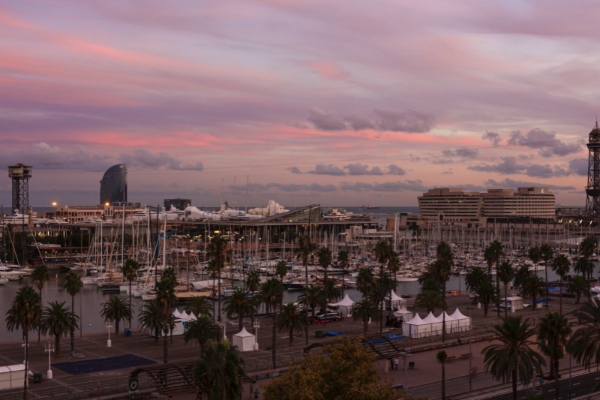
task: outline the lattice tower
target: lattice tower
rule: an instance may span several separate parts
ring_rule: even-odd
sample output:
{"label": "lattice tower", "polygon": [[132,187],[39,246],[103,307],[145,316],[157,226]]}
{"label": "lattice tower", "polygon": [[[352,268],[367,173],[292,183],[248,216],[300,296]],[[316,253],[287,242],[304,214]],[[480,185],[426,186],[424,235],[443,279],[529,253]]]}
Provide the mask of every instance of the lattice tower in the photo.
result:
{"label": "lattice tower", "polygon": [[12,179],[12,211],[16,210],[20,213],[25,214],[28,212],[29,204],[29,191],[28,182],[32,175],[32,167],[22,164],[17,164],[12,166],[8,166],[9,177]]}

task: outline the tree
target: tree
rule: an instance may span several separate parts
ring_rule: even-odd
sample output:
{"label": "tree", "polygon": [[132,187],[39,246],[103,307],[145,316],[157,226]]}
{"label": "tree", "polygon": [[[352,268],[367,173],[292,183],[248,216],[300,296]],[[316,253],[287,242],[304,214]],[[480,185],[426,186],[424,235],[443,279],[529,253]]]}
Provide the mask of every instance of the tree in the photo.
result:
{"label": "tree", "polygon": [[275,273],[279,278],[282,282],[288,272],[287,263],[285,260],[280,260],[277,264]]}
{"label": "tree", "polygon": [[361,293],[363,298],[370,297],[373,291],[376,284],[375,279],[373,273],[370,269],[366,267],[359,268],[358,274],[356,280],[356,284],[357,288]]}
{"label": "tree", "polygon": [[571,294],[576,296],[576,304],[579,304],[581,295],[586,295],[590,292],[589,283],[587,279],[579,275],[575,275],[567,285],[567,293]]}
{"label": "tree", "polygon": [[249,271],[246,277],[246,289],[250,292],[255,292],[259,290],[260,286],[260,277],[257,271],[253,270],[252,270],[250,271]]}
{"label": "tree", "polygon": [[[494,240],[487,246],[484,252],[484,258],[488,264],[488,272],[491,276],[491,269],[492,265],[496,267],[496,271],[498,270],[498,266],[501,260],[505,255],[503,246],[501,242]],[[497,315],[500,316],[499,301],[499,277],[497,273],[496,278],[496,293],[497,291],[496,299]]]}
{"label": "tree", "polygon": [[428,313],[432,312],[436,309],[444,309],[444,298],[439,290],[435,290],[423,288],[422,289],[419,294],[417,294],[414,305],[415,308],[425,308]]}
{"label": "tree", "polygon": [[[379,292],[382,298],[378,299],[378,303],[382,301],[384,297],[386,292],[381,285],[383,281],[384,266],[388,261],[390,257],[393,250],[392,249],[389,241],[383,240],[379,240],[376,244],[373,251],[374,255],[380,265],[379,274],[379,286],[380,284]],[[379,317],[380,321],[380,332],[383,332],[383,308],[379,307],[380,315]]]}
{"label": "tree", "polygon": [[[122,268],[122,273],[124,278],[128,281],[129,285],[129,302],[128,300],[129,308],[129,316],[128,320],[129,324],[129,328],[131,331],[132,324],[131,320],[133,315],[132,304],[132,283],[137,277],[137,271],[139,268],[139,263],[131,258],[128,258]],[[117,335],[118,333],[118,327],[117,329]]]}
{"label": "tree", "polygon": [[[316,250],[316,245],[313,243],[311,243],[310,237],[306,235],[298,237],[298,255],[297,257],[302,259],[302,263],[305,271],[305,284],[307,287],[309,283],[308,276],[308,259],[310,254]],[[309,342],[308,335],[308,324],[305,329],[305,334],[306,346]],[[308,310],[308,305],[309,304],[305,303],[305,310]]]}
{"label": "tree", "polygon": [[224,269],[226,256],[227,246],[227,242],[224,238],[219,235],[215,235],[211,240],[209,246],[209,251],[211,259],[214,259],[214,268],[216,273],[218,277],[218,307],[217,311],[218,315],[217,320],[221,323],[221,300],[222,296],[221,289],[221,273]]}
{"label": "tree", "polygon": [[584,304],[575,314],[581,322],[587,322],[582,328],[575,330],[569,340],[569,346],[572,350],[572,356],[576,359],[578,363],[583,365],[584,367],[589,368],[592,362],[597,364],[600,363],[600,299],[594,297],[591,301]]}
{"label": "tree", "polygon": [[346,250],[340,250],[338,253],[337,262],[338,260],[339,267],[343,269],[342,295],[342,297],[344,296],[345,292],[345,276],[347,272],[347,269],[349,265],[349,252]]}
{"label": "tree", "polygon": [[[71,325],[74,321],[71,315],[71,311],[69,307],[65,307],[65,302],[54,301],[49,303],[49,305],[43,309],[40,321],[39,332],[54,336],[55,340],[55,355],[58,359],[60,356],[60,340],[61,336],[66,336],[71,330]],[[79,317],[75,316],[75,322],[77,326],[74,327],[78,329],[78,324]]]}
{"label": "tree", "polygon": [[[33,284],[38,288],[40,299],[40,303],[43,304],[42,293],[45,283],[49,281],[50,277],[48,267],[42,264],[35,267],[34,271],[32,272],[31,279]],[[38,343],[40,343],[41,337],[41,332],[42,331],[38,330]]]}
{"label": "tree", "polygon": [[42,313],[41,306],[41,300],[39,295],[31,286],[27,285],[20,288],[12,302],[10,307],[7,312],[5,320],[7,328],[11,332],[15,330],[22,330],[25,343],[25,358],[24,387],[23,398],[27,400],[27,395],[29,344],[29,333],[39,322]]}
{"label": "tree", "polygon": [[196,319],[188,322],[188,326],[184,333],[184,341],[186,344],[191,341],[196,342],[200,347],[201,352],[207,342],[210,340],[218,341],[220,338],[220,327],[214,323],[213,318],[207,314],[200,314]]}
{"label": "tree", "polygon": [[526,264],[523,264],[516,269],[513,283],[514,287],[519,289],[522,291],[525,285],[525,283],[530,276],[533,275],[529,268]]}
{"label": "tree", "polygon": [[163,334],[163,360],[164,364],[168,364],[168,347],[167,338],[169,333],[174,327],[174,317],[172,314],[172,309],[176,300],[175,290],[176,282],[175,273],[173,267],[164,269],[160,280],[156,286],[156,299],[162,313],[163,314],[162,319],[163,324],[162,328]]}
{"label": "tree", "polygon": [[212,305],[209,301],[207,297],[202,296],[198,296],[193,298],[191,302],[186,305],[185,310],[188,313],[190,313],[197,317],[201,315],[213,315],[213,310]]}
{"label": "tree", "polygon": [[280,333],[286,329],[289,333],[289,345],[292,346],[294,333],[295,332],[301,333],[304,326],[308,323],[305,311],[300,311],[297,305],[293,302],[288,302],[282,306],[281,310],[277,318],[277,326]]}
{"label": "tree", "polygon": [[100,314],[104,319],[105,322],[114,321],[116,336],[119,332],[120,321],[131,320],[131,312],[132,308],[128,301],[124,297],[120,296],[111,296],[107,302],[101,304],[102,308]]}
{"label": "tree", "polygon": [[442,381],[442,391],[441,396],[442,400],[446,400],[445,391],[445,363],[447,358],[447,354],[445,351],[441,350],[436,355],[436,357],[437,361],[441,363],[442,367],[442,377],[441,375]]}
{"label": "tree", "polygon": [[341,288],[335,284],[335,282],[332,278],[328,278],[327,280],[323,282],[323,286],[322,289],[323,293],[322,300],[326,301],[322,308],[326,308],[326,303],[329,302],[336,301],[340,299],[342,294]]}
{"label": "tree", "polygon": [[512,265],[509,261],[503,261],[499,266],[497,271],[497,275],[499,279],[503,283],[504,287],[504,296],[505,301],[504,306],[505,314],[505,318],[508,316],[507,311],[508,313],[507,304],[508,304],[507,299],[507,295],[508,285],[514,277],[514,271]]}
{"label": "tree", "polygon": [[545,283],[546,311],[548,308],[548,298],[549,294],[548,289],[548,262],[552,260],[554,256],[553,248],[547,243],[545,243],[540,246],[541,257],[544,262],[545,274]]}
{"label": "tree", "polygon": [[81,291],[83,287],[83,283],[80,277],[76,272],[71,270],[67,273],[65,277],[64,288],[72,298],[71,312],[73,321],[71,328],[70,336],[71,340],[71,358],[74,358],[75,347],[74,338],[74,331],[76,326],[75,322],[74,301],[74,297]]}
{"label": "tree", "polygon": [[216,342],[209,340],[206,345],[199,360],[196,364],[194,370],[194,383],[198,391],[198,398],[205,399],[237,400],[241,398],[243,390],[242,378],[246,376],[244,369],[244,360],[240,355],[236,346],[231,346],[228,340],[224,340],[220,342]]}
{"label": "tree", "polygon": [[484,366],[487,372],[491,372],[494,379],[512,381],[513,399],[517,400],[517,377],[522,376],[529,375],[534,368],[540,372],[541,366],[545,365],[545,361],[541,355],[532,348],[536,346],[536,342],[532,339],[536,333],[535,329],[530,326],[527,320],[523,321],[521,316],[516,317],[510,316],[501,321],[503,322],[494,326],[493,330],[497,335],[497,339],[498,343],[486,346],[482,351],[484,358]]}
{"label": "tree", "polygon": [[[443,299],[443,311],[446,311],[446,283],[450,278],[450,274],[454,265],[454,256],[451,248],[445,241],[441,241],[436,248],[436,252],[437,258],[433,265],[433,271],[435,278],[439,283],[441,287],[441,291]],[[445,318],[445,313],[442,311],[442,342],[445,342],[445,333],[446,329]]]}
{"label": "tree", "polygon": [[484,317],[487,317],[488,309],[489,309],[489,305],[495,302],[497,298],[496,293],[497,293],[492,281],[492,279],[488,274],[488,278],[483,281],[479,287],[476,293],[480,303],[484,306]]}
{"label": "tree", "polygon": [[[585,271],[587,274],[588,283],[591,279],[591,276],[594,269],[594,265],[590,261],[595,252],[598,245],[598,242],[594,235],[589,235],[580,242],[579,247],[579,252],[582,257],[586,260],[585,264],[586,266]],[[588,301],[592,300],[591,299],[591,291],[588,295]]]}
{"label": "tree", "polygon": [[[298,303],[307,304],[311,311],[312,316],[311,318],[311,322],[314,326],[315,318],[315,308],[323,304],[324,292],[321,287],[315,284],[309,284],[305,289],[298,297]],[[308,307],[304,309],[308,311]]]}
{"label": "tree", "polygon": [[320,247],[317,253],[318,263],[320,267],[324,269],[324,276],[323,285],[325,296],[326,301],[330,301],[328,290],[328,282],[329,282],[327,273],[328,269],[332,262],[332,255],[331,251],[326,247]]}
{"label": "tree", "polygon": [[531,247],[528,251],[528,255],[529,259],[532,261],[534,268],[542,259],[542,255],[541,251],[539,247],[535,246],[536,247]]}
{"label": "tree", "polygon": [[243,318],[246,316],[253,315],[256,311],[255,306],[251,298],[247,294],[245,290],[241,288],[235,288],[233,293],[230,298],[225,299],[224,304],[224,310],[228,318],[232,318],[234,315],[238,317],[238,328],[240,332],[243,327]]}
{"label": "tree", "polygon": [[567,344],[569,335],[572,333],[567,318],[560,313],[552,312],[541,318],[538,327],[538,341],[541,352],[545,355],[550,358],[550,375],[554,377],[555,381],[555,399],[559,400],[559,380],[558,376],[559,370],[559,362],[564,356],[564,349]]}
{"label": "tree", "polygon": [[465,275],[465,283],[468,291],[476,293],[479,287],[485,279],[489,279],[489,276],[483,268],[473,268]]}
{"label": "tree", "polygon": [[561,316],[562,314],[562,286],[565,275],[569,273],[570,269],[570,261],[568,257],[564,254],[560,254],[552,261],[552,269],[560,278],[560,293],[559,302],[560,306],[559,310]]}
{"label": "tree", "polygon": [[290,366],[289,372],[274,379],[266,385],[263,395],[264,400],[301,400],[328,399],[349,400],[353,399],[370,400],[391,400],[397,398],[390,384],[382,383],[374,367],[374,357],[364,351],[355,339],[344,338],[330,345],[325,346],[322,353],[309,353],[300,361]]}
{"label": "tree", "polygon": [[150,331],[154,336],[156,345],[158,341],[159,335],[166,323],[162,305],[156,298],[144,303],[138,317],[138,322],[141,328]]}
{"label": "tree", "polygon": [[352,314],[354,321],[362,320],[363,324],[364,335],[366,336],[368,332],[368,326],[369,320],[375,321],[379,318],[379,314],[377,309],[377,305],[369,298],[364,298],[360,301],[355,303],[352,307]]}
{"label": "tree", "polygon": [[542,296],[545,294],[545,290],[544,283],[541,277],[539,277],[535,274],[531,274],[523,283],[522,291],[524,296],[532,296],[532,306],[535,311],[537,307],[536,299],[540,296]]}
{"label": "tree", "polygon": [[273,311],[272,334],[272,353],[273,369],[276,369],[276,337],[277,315],[277,308],[281,305],[283,293],[283,284],[276,278],[271,278],[264,283],[261,287],[261,297],[263,302],[271,307]]}

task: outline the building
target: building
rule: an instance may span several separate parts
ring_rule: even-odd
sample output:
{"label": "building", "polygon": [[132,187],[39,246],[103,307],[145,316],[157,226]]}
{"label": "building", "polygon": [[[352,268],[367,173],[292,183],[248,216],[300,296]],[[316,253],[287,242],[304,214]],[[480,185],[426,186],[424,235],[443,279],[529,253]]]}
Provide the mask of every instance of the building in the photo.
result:
{"label": "building", "polygon": [[122,219],[124,214],[125,218],[129,218],[134,214],[144,210],[140,207],[140,203],[127,203],[129,204],[111,205],[81,206],[57,205],[55,209],[55,217],[60,220],[68,222],[72,224],[81,223],[95,223],[102,220]]}
{"label": "building", "polygon": [[184,209],[191,205],[191,199],[181,198],[174,198],[172,199],[164,199],[164,208],[168,210],[172,206],[180,210],[186,210]]}
{"label": "building", "polygon": [[105,172],[100,184],[101,184],[100,191],[100,205],[127,202],[127,168],[126,164],[118,164],[111,167]]}
{"label": "building", "polygon": [[464,191],[458,188],[438,188],[432,189],[418,198],[421,219],[426,221],[463,222],[482,222],[486,219],[492,218],[517,219],[529,218],[540,219],[554,219],[556,214],[556,203],[554,194],[546,188],[536,187],[528,187],[515,189],[490,189],[484,193]]}

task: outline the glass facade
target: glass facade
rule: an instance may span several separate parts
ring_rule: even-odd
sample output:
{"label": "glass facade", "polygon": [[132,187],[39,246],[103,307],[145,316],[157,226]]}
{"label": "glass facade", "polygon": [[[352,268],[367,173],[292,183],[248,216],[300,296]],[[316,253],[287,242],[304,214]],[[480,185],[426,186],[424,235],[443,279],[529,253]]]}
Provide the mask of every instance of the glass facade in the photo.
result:
{"label": "glass facade", "polygon": [[110,204],[118,202],[127,202],[127,168],[126,164],[119,164],[111,167],[105,172],[100,184],[100,204],[104,204],[108,203]]}

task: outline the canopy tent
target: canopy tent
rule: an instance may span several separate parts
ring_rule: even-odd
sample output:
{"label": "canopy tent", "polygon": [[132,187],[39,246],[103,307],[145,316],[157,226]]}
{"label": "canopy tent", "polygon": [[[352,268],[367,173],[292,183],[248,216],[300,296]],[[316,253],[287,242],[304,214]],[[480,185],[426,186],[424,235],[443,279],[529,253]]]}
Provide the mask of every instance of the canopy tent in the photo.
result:
{"label": "canopy tent", "polygon": [[399,296],[392,289],[386,298],[386,302],[389,302],[391,298],[391,307],[393,310],[397,310],[401,308],[406,308],[407,304],[407,301]]}
{"label": "canopy tent", "polygon": [[405,308],[401,308],[400,310],[394,312],[394,316],[398,318],[401,317],[403,318],[403,321],[408,321],[412,319],[413,317],[413,313]]}
{"label": "canopy tent", "polygon": [[468,317],[463,315],[458,308],[457,308],[453,314],[451,316],[454,320],[458,321],[458,327],[459,331],[468,331],[471,327],[471,318]]}
{"label": "canopy tent", "polygon": [[431,333],[431,324],[423,321],[416,312],[415,315],[410,321],[403,322],[403,336],[414,337],[418,337],[429,336]]}
{"label": "canopy tent", "polygon": [[446,333],[450,333],[459,331],[459,324],[458,320],[455,319],[445,311],[437,317],[438,321],[443,323],[443,315],[445,315],[445,323]]}
{"label": "canopy tent", "polygon": [[333,306],[337,306],[339,309],[340,313],[343,317],[347,317],[351,316],[352,312],[352,306],[356,303],[350,299],[347,293],[344,298],[340,301],[336,303],[331,303],[328,305]]}
{"label": "canopy tent", "polygon": [[246,331],[244,326],[241,331],[233,335],[233,345],[238,347],[239,351],[253,351],[256,340],[254,335]]}
{"label": "canopy tent", "polygon": [[431,324],[431,335],[437,335],[441,334],[442,330],[442,324],[441,319],[436,318],[431,311],[423,320],[423,322]]}

